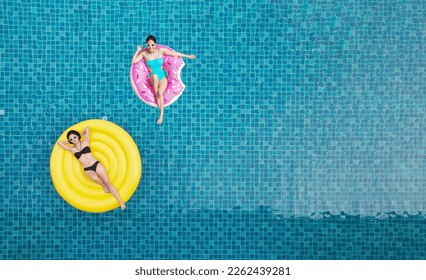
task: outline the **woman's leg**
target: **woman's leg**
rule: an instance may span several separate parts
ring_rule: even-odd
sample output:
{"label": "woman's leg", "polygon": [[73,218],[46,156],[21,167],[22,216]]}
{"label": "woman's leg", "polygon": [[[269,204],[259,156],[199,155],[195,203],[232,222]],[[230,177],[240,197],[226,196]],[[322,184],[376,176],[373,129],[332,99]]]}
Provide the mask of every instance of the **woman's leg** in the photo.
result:
{"label": "woman's leg", "polygon": [[157,93],[157,103],[160,111],[160,115],[158,119],[157,124],[159,125],[161,124],[163,120],[164,110],[164,92],[167,86],[168,82],[166,77],[165,77],[159,81],[159,85]]}
{"label": "woman's leg", "polygon": [[160,110],[160,116],[157,122],[157,124],[161,124],[163,116],[164,106],[164,102],[163,93],[165,89],[161,92],[160,90],[161,86],[161,81],[165,79],[164,78],[160,81],[158,80],[158,76],[155,74],[153,74],[150,78],[150,84],[153,86],[154,92],[157,102],[158,109]]}
{"label": "woman's leg", "polygon": [[95,171],[89,170],[84,173],[96,183],[102,186],[105,193],[110,193],[110,190],[106,187],[102,181],[98,176]]}
{"label": "woman's leg", "polygon": [[[121,198],[117,190],[112,184],[109,179],[105,168],[104,167],[101,163],[99,163],[96,168],[96,173],[97,177],[101,180],[104,186],[109,189],[109,190],[112,194],[118,201],[120,205],[122,210],[123,210],[127,207],[126,206],[121,199]],[[87,174],[90,171],[86,171]]]}
{"label": "woman's leg", "polygon": [[156,74],[153,74],[149,79],[149,83],[150,83],[154,90],[155,95],[157,95],[158,90],[159,86],[159,82],[158,77]]}

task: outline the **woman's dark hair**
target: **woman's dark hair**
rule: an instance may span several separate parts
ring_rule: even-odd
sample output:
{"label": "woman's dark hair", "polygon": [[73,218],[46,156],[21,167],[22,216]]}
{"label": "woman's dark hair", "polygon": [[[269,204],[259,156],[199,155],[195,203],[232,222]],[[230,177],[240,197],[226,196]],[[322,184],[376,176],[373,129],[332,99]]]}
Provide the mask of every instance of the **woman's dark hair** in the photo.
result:
{"label": "woman's dark hair", "polygon": [[156,39],[153,35],[149,35],[146,39],[146,43],[150,40],[151,40],[155,43],[156,43]]}
{"label": "woman's dark hair", "polygon": [[73,134],[77,136],[80,141],[81,137],[81,136],[79,132],[75,130],[72,130],[68,131],[67,135],[67,139],[72,145],[71,141],[69,141],[69,136]]}

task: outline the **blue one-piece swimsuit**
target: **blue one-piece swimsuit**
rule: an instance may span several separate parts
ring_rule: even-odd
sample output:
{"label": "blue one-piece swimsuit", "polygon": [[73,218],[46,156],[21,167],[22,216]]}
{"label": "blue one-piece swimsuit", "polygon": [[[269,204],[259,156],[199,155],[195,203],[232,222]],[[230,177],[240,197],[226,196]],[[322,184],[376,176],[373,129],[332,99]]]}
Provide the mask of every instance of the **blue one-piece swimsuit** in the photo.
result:
{"label": "blue one-piece swimsuit", "polygon": [[[152,72],[149,74],[149,78],[150,77],[155,74],[156,76],[157,74],[158,80],[164,79],[162,78],[166,77],[166,73],[164,69],[162,67],[163,63],[163,59],[162,57],[158,57],[155,59],[146,61],[147,66],[151,69]],[[159,56],[159,53],[158,54]]]}

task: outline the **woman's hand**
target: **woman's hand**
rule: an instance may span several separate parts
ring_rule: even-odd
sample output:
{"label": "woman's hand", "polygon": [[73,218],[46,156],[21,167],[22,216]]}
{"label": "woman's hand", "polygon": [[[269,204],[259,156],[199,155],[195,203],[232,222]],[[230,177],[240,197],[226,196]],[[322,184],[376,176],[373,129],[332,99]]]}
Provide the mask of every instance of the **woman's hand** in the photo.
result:
{"label": "woman's hand", "polygon": [[138,45],[137,48],[137,49],[131,61],[131,64],[135,64],[140,61],[143,57],[143,55],[142,46]]}
{"label": "woman's hand", "polygon": [[89,127],[85,127],[83,131],[81,133],[82,137],[83,136],[89,133],[90,131]]}
{"label": "woman's hand", "polygon": [[191,59],[195,59],[197,57],[195,55],[191,54],[187,56],[189,57],[187,58]]}

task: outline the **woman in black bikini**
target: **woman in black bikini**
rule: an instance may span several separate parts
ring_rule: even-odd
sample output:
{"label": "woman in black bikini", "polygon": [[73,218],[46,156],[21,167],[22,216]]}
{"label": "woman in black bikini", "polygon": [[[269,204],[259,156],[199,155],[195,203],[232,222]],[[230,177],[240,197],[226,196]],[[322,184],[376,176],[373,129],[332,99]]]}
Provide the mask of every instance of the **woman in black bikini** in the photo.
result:
{"label": "woman in black bikini", "polygon": [[[111,193],[118,201],[123,211],[127,207],[122,201],[120,196],[116,188],[112,184],[109,179],[105,168],[92,154],[89,145],[90,135],[90,131],[88,127],[86,127],[81,134],[75,130],[71,130],[67,133],[67,137],[68,141],[58,141],[58,145],[64,149],[74,154],[75,157],[79,160],[82,165],[84,169],[85,174],[89,177],[96,183],[102,186],[105,193]],[[81,142],[81,135],[85,136]],[[73,145],[69,147],[68,142]]]}

